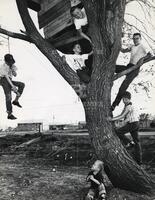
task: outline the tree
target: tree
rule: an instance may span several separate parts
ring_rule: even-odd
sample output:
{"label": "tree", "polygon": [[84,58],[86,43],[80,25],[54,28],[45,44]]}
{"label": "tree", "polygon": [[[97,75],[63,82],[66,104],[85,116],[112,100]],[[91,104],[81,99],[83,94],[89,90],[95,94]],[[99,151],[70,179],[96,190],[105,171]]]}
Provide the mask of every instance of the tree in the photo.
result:
{"label": "tree", "polygon": [[[25,27],[25,31],[21,33],[13,33],[0,28],[0,32],[9,36],[27,41],[35,44],[40,51],[45,55],[56,69],[71,86],[80,97],[84,107],[85,111],[87,125],[92,144],[93,147],[98,158],[104,161],[106,168],[106,172],[114,186],[124,189],[142,193],[149,193],[154,191],[155,182],[131,157],[123,147],[119,139],[115,134],[112,123],[107,120],[108,116],[111,115],[111,90],[114,80],[129,72],[139,66],[134,66],[133,69],[128,70],[114,77],[115,64],[119,53],[121,44],[122,28],[124,18],[125,6],[128,1],[124,0],[82,0],[88,16],[88,21],[91,21],[90,26],[90,33],[93,44],[94,59],[93,60],[93,70],[90,83],[84,87],[81,87],[79,79],[77,75],[63,60],[59,55],[54,47],[40,35],[30,17],[28,12],[26,0],[16,0],[17,6],[22,20]],[[78,85],[82,91],[85,91],[85,95],[80,95],[78,90],[75,89]]]}

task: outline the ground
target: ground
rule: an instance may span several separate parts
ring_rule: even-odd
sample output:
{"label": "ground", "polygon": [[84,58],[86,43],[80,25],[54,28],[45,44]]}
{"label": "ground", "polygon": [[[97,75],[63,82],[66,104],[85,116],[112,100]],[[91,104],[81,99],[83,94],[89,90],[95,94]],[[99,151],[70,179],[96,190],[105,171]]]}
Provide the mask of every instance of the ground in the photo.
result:
{"label": "ground", "polygon": [[[0,200],[74,200],[82,200],[88,188],[85,178],[88,172],[89,158],[92,153],[90,150],[88,142],[88,138],[75,137],[71,137],[68,143],[68,137],[55,137],[47,136],[38,143],[37,144],[33,144],[23,148],[15,148],[20,144],[30,139],[32,137],[28,135],[26,136],[9,136],[0,138],[0,154],[1,152],[0,161]],[[107,200],[155,200],[155,197],[151,197],[140,195],[134,193],[113,188],[106,176],[105,175],[107,190]],[[146,162],[144,166],[150,173],[155,173],[154,158],[153,156],[154,152],[154,144],[153,140],[155,137],[152,136],[143,138],[142,142],[144,150],[147,149],[143,154]],[[83,163],[83,159],[87,159],[88,162]],[[68,149],[63,147],[68,145]],[[85,152],[85,157],[83,156],[83,152]]]}

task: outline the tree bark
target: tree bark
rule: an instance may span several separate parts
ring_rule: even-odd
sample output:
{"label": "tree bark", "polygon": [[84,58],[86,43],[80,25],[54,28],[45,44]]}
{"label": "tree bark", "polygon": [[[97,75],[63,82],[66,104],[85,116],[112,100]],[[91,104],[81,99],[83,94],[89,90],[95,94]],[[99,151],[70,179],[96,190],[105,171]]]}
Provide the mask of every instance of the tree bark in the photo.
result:
{"label": "tree bark", "polygon": [[[91,1],[83,0],[84,5],[86,9],[88,15],[88,19],[91,21],[90,26],[90,33],[92,41],[94,46],[94,50],[93,71],[90,84],[88,85],[87,92],[88,95],[86,101],[83,103],[85,111],[88,129],[92,144],[98,158],[104,161],[106,168],[106,172],[109,178],[115,187],[117,187],[128,190],[141,193],[150,193],[150,191],[154,191],[155,183],[152,179],[131,157],[122,145],[115,133],[112,123],[106,119],[111,115],[110,107],[111,109],[111,90],[113,82],[113,78],[115,67],[117,57],[119,52],[121,41],[121,28],[122,26],[125,8],[125,1],[109,1],[101,0]],[[100,8],[102,11],[101,13]]]}
{"label": "tree bark", "polygon": [[22,0],[16,0],[17,5],[19,13],[21,17],[23,23],[26,30],[25,33],[33,42],[40,51],[46,56],[56,69],[69,84],[73,87],[76,85],[80,84],[79,79],[76,73],[69,67],[67,63],[63,61],[63,60],[58,53],[54,47],[47,41],[42,37],[36,28],[29,14],[27,6],[27,2],[26,0],[20,1]]}

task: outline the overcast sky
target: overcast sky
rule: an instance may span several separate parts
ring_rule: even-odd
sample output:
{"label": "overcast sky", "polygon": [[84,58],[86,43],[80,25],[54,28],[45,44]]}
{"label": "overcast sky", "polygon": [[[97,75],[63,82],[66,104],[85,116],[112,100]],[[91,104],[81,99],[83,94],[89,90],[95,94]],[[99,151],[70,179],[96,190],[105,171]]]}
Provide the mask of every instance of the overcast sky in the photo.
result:
{"label": "overcast sky", "polygon": [[[0,89],[0,127],[4,128],[8,126],[16,126],[18,122],[29,121],[44,121],[44,127],[47,128],[47,125],[51,123],[76,123],[79,121],[84,121],[85,119],[84,111],[81,103],[76,95],[72,89],[57,72],[44,55],[42,55],[39,51],[34,45],[15,39],[10,39],[10,53],[13,54],[16,61],[16,65],[18,68],[18,76],[14,79],[24,82],[26,85],[25,89],[20,101],[23,107],[22,109],[14,107],[13,110],[14,115],[18,118],[16,121],[7,120],[7,116],[6,111],[4,94],[1,86]],[[15,0],[0,0],[0,24],[2,27],[12,31],[19,31],[19,29],[24,29],[16,8]],[[136,106],[140,108],[140,112],[145,112],[155,114],[155,106],[153,106],[153,102],[155,102],[155,88],[152,88],[150,94],[151,98],[148,98],[144,92],[138,93],[134,93],[133,100]],[[155,77],[142,72],[139,76],[134,82],[135,84],[140,80],[151,80],[152,84],[155,85]],[[5,40],[3,46],[0,46],[0,59],[3,59],[4,54],[8,53],[8,49],[7,40]],[[115,82],[112,98],[113,98],[117,91],[118,87],[122,80],[121,78],[120,80]],[[137,14],[137,9],[136,5],[134,5],[129,7],[128,11],[135,11]],[[149,29],[149,33],[154,37],[155,30],[150,26],[146,28]],[[37,24],[37,18],[36,13],[31,11],[31,14],[36,24]],[[118,107],[114,114],[117,114],[120,110]],[[133,21],[130,16],[126,19]],[[142,70],[144,70],[148,67],[145,65]],[[132,86],[129,91],[133,92]],[[153,14],[152,16],[152,20],[155,19]],[[118,62],[123,62],[120,58]],[[0,36],[0,41],[3,40]]]}

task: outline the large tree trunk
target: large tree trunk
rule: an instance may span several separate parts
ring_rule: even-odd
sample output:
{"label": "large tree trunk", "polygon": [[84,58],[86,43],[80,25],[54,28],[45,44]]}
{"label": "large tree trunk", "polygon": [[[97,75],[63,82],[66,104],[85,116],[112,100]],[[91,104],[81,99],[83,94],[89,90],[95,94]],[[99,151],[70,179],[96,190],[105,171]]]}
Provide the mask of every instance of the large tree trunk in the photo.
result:
{"label": "large tree trunk", "polygon": [[87,88],[87,99],[83,103],[85,111],[87,124],[91,140],[97,156],[100,159],[104,161],[106,168],[106,172],[114,186],[124,189],[142,193],[148,193],[154,189],[155,184],[151,178],[131,157],[123,147],[115,133],[111,122],[106,119],[111,115],[110,107],[111,109],[111,89],[113,82],[113,78],[116,61],[119,52],[121,41],[121,29],[123,21],[125,8],[125,0],[116,1],[106,0],[101,0],[91,1],[83,0],[90,22],[90,33],[94,46],[94,51],[93,70],[92,74],[91,81]]}
{"label": "large tree trunk", "polygon": [[[91,82],[91,85],[88,90],[89,97],[86,102],[83,103],[85,108],[86,118],[88,129],[92,144],[95,150],[98,159],[103,160],[105,164],[106,173],[113,184],[116,187],[141,193],[150,193],[151,189],[153,192],[154,183],[150,176],[138,165],[136,163],[127,152],[122,145],[118,137],[116,136],[112,125],[107,119],[110,113],[109,111],[110,103],[111,89],[109,84],[107,80],[108,80],[107,75],[106,77],[107,72],[105,72],[104,80],[100,80],[97,84],[95,80]],[[92,85],[97,85],[96,90],[92,89]]]}

